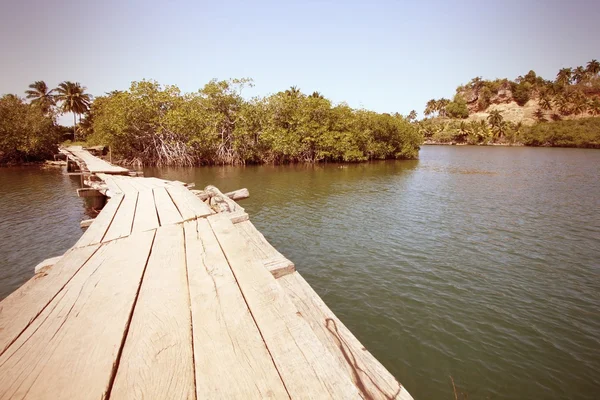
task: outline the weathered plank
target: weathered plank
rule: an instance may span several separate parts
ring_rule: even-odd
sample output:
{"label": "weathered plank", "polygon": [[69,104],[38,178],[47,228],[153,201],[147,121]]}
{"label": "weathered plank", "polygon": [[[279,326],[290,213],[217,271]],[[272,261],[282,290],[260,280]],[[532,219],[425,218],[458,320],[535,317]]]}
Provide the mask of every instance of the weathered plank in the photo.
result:
{"label": "weathered plank", "polygon": [[132,178],[124,176],[114,176],[112,179],[120,188],[123,193],[128,194],[135,193],[139,191],[137,187],[136,186],[132,184],[134,178]]}
{"label": "weathered plank", "polygon": [[110,197],[114,196],[115,194],[124,193],[124,192],[120,187],[117,182],[115,178],[117,176],[113,175],[106,174],[100,173],[98,173],[97,176],[104,181],[110,192]]}
{"label": "weathered plank", "polygon": [[65,253],[53,268],[36,275],[7,297],[0,304],[0,355],[20,335],[67,283],[98,249],[98,245],[76,249],[72,249]]}
{"label": "weathered plank", "polygon": [[180,212],[183,219],[186,220],[192,219],[198,217],[204,217],[212,214],[213,212],[208,205],[207,205],[186,188],[174,186],[166,189]]}
{"label": "weathered plank", "polygon": [[158,228],[127,336],[111,393],[111,399],[189,399],[194,397],[194,372],[192,344],[190,306],[187,279],[183,228],[180,224]]}
{"label": "weathered plank", "polygon": [[49,268],[56,264],[63,256],[58,256],[50,258],[49,258],[42,261],[35,266],[34,271],[35,274],[46,271]]}
{"label": "weathered plank", "polygon": [[216,214],[207,218],[225,255],[257,325],[289,393],[292,398],[341,398],[346,399],[361,398],[358,390],[347,375],[320,341],[281,287],[260,261],[251,257],[245,242],[231,221],[224,215]]}
{"label": "weathered plank", "polygon": [[283,277],[277,280],[308,322],[321,341],[335,357],[338,363],[361,391],[365,399],[413,399],[408,393],[376,358],[372,356],[326,305],[305,280],[297,272]]}
{"label": "weathered plank", "polygon": [[106,398],[129,320],[154,236],[154,232],[148,232],[104,244],[32,323],[6,351],[0,358],[0,399],[28,398],[37,399],[91,399]]}
{"label": "weathered plank", "polygon": [[156,207],[158,214],[161,227],[162,226],[177,223],[182,221],[183,219],[181,215],[167,191],[166,188],[155,188],[153,189]]}
{"label": "weathered plank", "polygon": [[89,171],[93,173],[105,173],[120,174],[127,173],[130,171],[128,169],[121,167],[115,166],[99,158],[92,155],[80,146],[70,146],[65,149],[83,161],[86,165]]}
{"label": "weathered plank", "polygon": [[147,230],[159,228],[159,223],[152,190],[147,190],[145,191],[139,192],[133,227],[132,232],[146,231]]}
{"label": "weathered plank", "polygon": [[255,227],[251,221],[244,221],[236,224],[235,225],[238,230],[247,242],[249,250],[251,251],[254,257],[262,261],[264,265],[272,274],[276,278],[295,272],[295,265],[275,249]]}
{"label": "weathered plank", "polygon": [[103,242],[103,238],[110,226],[119,208],[124,196],[123,194],[117,194],[113,197],[112,197],[104,207],[101,212],[75,245],[75,247],[82,247]]}
{"label": "weathered plank", "polygon": [[234,277],[207,220],[201,219],[184,223],[190,295],[191,299],[197,394],[198,399],[217,399],[288,398],[288,396],[259,331],[254,322]]}
{"label": "weathered plank", "polygon": [[137,191],[132,193],[127,193],[124,198],[107,232],[102,241],[107,241],[129,236],[131,233],[135,216],[138,197]]}

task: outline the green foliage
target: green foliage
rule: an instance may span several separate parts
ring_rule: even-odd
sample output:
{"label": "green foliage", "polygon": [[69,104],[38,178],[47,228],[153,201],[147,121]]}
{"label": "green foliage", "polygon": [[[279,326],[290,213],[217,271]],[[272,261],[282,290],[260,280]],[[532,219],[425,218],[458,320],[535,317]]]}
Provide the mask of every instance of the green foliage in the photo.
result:
{"label": "green foliage", "polygon": [[88,138],[88,142],[110,145],[114,155],[127,162],[149,165],[178,165],[354,161],[391,158],[416,158],[422,139],[414,125],[406,118],[398,114],[391,115],[353,109],[344,104],[335,106],[316,91],[308,97],[295,87],[266,97],[247,100],[241,97],[242,88],[253,83],[248,79],[223,81],[211,81],[196,93],[183,94],[174,86],[163,87],[155,82],[134,82],[128,91],[112,93],[96,99],[90,111],[90,118],[93,132]]}
{"label": "green foliage", "polygon": [[29,105],[15,95],[6,95],[0,98],[0,164],[37,161],[51,157],[56,152],[59,135],[52,118],[38,105]]}
{"label": "green foliage", "polygon": [[586,118],[574,120],[565,120],[554,122],[543,122],[524,129],[522,140],[524,144],[534,146],[580,147],[593,148],[600,148],[600,118]]}
{"label": "green foliage", "polygon": [[29,89],[25,91],[27,99],[30,99],[32,104],[40,107],[44,113],[48,114],[52,112],[52,107],[56,105],[55,95],[53,95],[54,89],[50,90],[44,81],[37,81],[29,85]]}
{"label": "green foliage", "polygon": [[513,98],[518,105],[523,106],[529,101],[533,84],[525,80],[524,80],[519,83],[511,83],[511,87],[512,93]]}
{"label": "green foliage", "polygon": [[463,119],[469,117],[469,112],[467,106],[466,100],[461,95],[457,94],[454,98],[452,102],[451,102],[445,107],[447,115],[452,118],[459,118]]}

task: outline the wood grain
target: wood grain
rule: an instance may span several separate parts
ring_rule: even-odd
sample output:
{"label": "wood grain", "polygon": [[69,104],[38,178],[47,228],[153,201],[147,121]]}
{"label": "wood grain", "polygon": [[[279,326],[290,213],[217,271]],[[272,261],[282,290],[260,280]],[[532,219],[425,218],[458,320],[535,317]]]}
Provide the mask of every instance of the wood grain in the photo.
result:
{"label": "wood grain", "polygon": [[19,336],[67,283],[98,249],[99,245],[69,250],[51,269],[36,275],[7,297],[0,304],[0,355]]}
{"label": "wood grain", "polygon": [[161,226],[178,223],[183,220],[181,215],[168,193],[166,188],[154,188],[153,190],[155,201],[156,207],[158,214]]}
{"label": "wood grain", "polygon": [[146,232],[131,237],[110,242],[103,245],[34,321],[0,358],[0,399],[28,398],[37,399],[91,399],[106,398],[118,356],[153,240],[154,232]]}
{"label": "wood grain", "polygon": [[190,306],[187,279],[183,228],[180,224],[158,228],[127,336],[111,394],[111,399],[186,399],[194,397],[194,373],[192,345]]}
{"label": "wood grain", "polygon": [[127,193],[124,198],[103,240],[107,241],[129,236],[132,230],[138,198],[138,192]]}
{"label": "wood grain", "polygon": [[124,194],[116,194],[107,202],[101,212],[75,245],[75,247],[81,247],[101,243],[105,234],[109,228],[116,213],[124,197]]}
{"label": "wood grain", "polygon": [[227,259],[257,325],[291,398],[325,398],[346,399],[361,398],[359,392],[343,369],[339,365],[321,342],[281,287],[260,261],[252,258],[246,244],[233,224],[225,215],[216,214],[207,218]]}
{"label": "wood grain", "polygon": [[200,219],[184,223],[187,254],[187,260],[192,312],[194,347],[196,368],[197,399],[237,399],[289,398],[269,353],[250,313],[234,277],[207,220]]}
{"label": "wood grain", "polygon": [[138,232],[159,228],[159,223],[152,190],[147,190],[138,193],[138,198],[134,221],[132,232]]}
{"label": "wood grain", "polygon": [[167,189],[171,197],[181,214],[183,219],[186,220],[192,219],[198,217],[204,217],[212,214],[213,212],[210,207],[194,195],[191,191],[184,187],[180,186],[175,186],[167,188]]}

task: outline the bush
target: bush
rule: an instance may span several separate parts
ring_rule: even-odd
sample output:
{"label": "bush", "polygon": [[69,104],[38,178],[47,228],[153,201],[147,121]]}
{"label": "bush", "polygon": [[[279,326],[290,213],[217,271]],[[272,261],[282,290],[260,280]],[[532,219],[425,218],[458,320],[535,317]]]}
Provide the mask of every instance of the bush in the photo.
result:
{"label": "bush", "polygon": [[469,112],[467,107],[466,100],[462,96],[457,94],[455,96],[453,101],[449,103],[446,107],[446,112],[450,118],[460,118],[464,119],[469,117]]}
{"label": "bush", "polygon": [[525,128],[523,134],[523,141],[524,145],[537,146],[575,147],[592,148],[600,148],[600,117],[571,120],[565,120],[554,122],[544,122]]}
{"label": "bush", "polygon": [[511,85],[512,94],[513,98],[518,105],[523,106],[529,101],[531,93],[532,85],[528,82],[523,81],[517,84],[513,82]]}
{"label": "bush", "polygon": [[45,114],[40,107],[28,104],[18,97],[13,95],[6,95],[0,98],[0,164],[39,161],[52,157],[57,151],[57,144],[60,139],[60,134],[56,128],[53,119]]}

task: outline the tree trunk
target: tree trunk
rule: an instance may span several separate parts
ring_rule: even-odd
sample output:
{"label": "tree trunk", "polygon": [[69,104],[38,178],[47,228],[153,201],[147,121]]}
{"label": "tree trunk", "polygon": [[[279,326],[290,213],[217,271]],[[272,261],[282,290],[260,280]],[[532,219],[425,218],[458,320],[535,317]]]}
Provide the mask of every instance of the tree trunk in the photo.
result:
{"label": "tree trunk", "polygon": [[75,142],[77,141],[76,138],[77,140],[76,131],[76,115],[74,111],[73,113],[74,119],[74,123],[73,130],[74,128],[73,134],[74,132],[74,137],[73,141]]}

